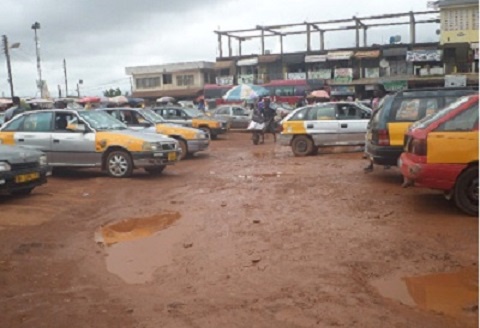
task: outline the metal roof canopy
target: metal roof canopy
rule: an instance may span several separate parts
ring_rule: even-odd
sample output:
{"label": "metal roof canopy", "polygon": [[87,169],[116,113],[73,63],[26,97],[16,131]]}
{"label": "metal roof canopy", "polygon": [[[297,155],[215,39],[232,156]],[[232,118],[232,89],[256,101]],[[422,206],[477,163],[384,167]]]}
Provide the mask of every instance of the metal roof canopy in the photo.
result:
{"label": "metal roof canopy", "polygon": [[[268,25],[262,26],[258,25],[254,28],[225,31],[214,31],[218,36],[219,58],[223,57],[222,37],[228,37],[228,51],[229,57],[232,57],[232,46],[231,42],[233,38],[238,41],[239,56],[242,56],[242,42],[258,38],[261,38],[261,55],[265,55],[265,37],[280,37],[280,53],[283,55],[283,38],[287,36],[306,34],[307,38],[307,52],[311,52],[311,35],[318,32],[320,35],[320,51],[325,50],[324,41],[324,33],[335,31],[356,30],[356,47],[360,48],[360,30],[363,30],[363,46],[367,48],[367,31],[369,28],[398,25],[410,25],[410,44],[416,44],[416,24],[440,23],[440,18],[429,18],[421,20],[416,20],[417,16],[423,16],[433,14],[439,14],[440,12],[436,10],[428,11],[410,12],[360,17],[355,16],[351,18],[325,21],[310,22],[276,25]],[[388,19],[403,18],[408,16],[408,21],[402,22],[393,22],[377,23],[373,22],[367,23],[364,21],[375,21]],[[349,23],[354,25],[328,27],[329,24]],[[303,29],[298,28],[303,27]]]}

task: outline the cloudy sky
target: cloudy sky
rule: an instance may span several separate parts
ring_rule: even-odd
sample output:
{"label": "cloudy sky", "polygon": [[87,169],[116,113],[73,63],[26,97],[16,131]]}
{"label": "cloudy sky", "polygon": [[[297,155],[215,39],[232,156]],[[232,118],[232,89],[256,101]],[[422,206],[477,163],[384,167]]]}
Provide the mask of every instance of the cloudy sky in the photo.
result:
{"label": "cloudy sky", "polygon": [[[84,82],[80,87],[81,95],[101,95],[103,90],[119,87],[124,91],[130,91],[130,79],[125,73],[125,67],[162,64],[186,61],[214,61],[218,53],[216,36],[212,31],[252,28],[258,25],[282,24],[366,16],[380,14],[427,10],[427,0],[260,0],[50,0],[2,0],[2,15],[0,22],[0,35],[7,35],[10,44],[20,41],[20,47],[10,50],[15,93],[24,97],[38,96],[35,81],[38,77],[36,63],[34,32],[31,27],[34,22],[41,23],[39,34],[42,77],[47,81],[51,96],[58,96],[58,84],[62,89],[62,96],[65,90],[62,60],[66,58],[69,94],[76,94],[76,84],[80,79]],[[408,25],[396,27],[376,28],[369,32],[368,43],[386,43],[391,35],[401,35],[404,42],[408,42]],[[354,31],[326,34],[326,48],[334,48],[354,46]],[[435,31],[439,26],[433,24],[425,24],[417,28],[417,42],[439,41]],[[0,53],[0,96],[10,96],[5,56]],[[284,51],[301,51],[305,49],[306,36],[292,36],[285,39]],[[243,54],[256,53],[261,49],[259,39],[243,43]],[[270,38],[265,47],[273,52],[279,50],[278,38]],[[318,40],[314,36],[312,46],[318,50]]]}

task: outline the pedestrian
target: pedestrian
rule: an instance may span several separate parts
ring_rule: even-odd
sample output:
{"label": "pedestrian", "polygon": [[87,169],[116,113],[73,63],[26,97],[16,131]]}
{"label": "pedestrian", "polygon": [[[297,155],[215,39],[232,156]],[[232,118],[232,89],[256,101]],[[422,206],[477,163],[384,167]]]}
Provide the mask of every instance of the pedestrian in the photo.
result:
{"label": "pedestrian", "polygon": [[205,112],[205,103],[204,99],[200,99],[198,103],[198,107],[197,105],[198,110],[203,111],[201,112]]}
{"label": "pedestrian", "polygon": [[25,112],[25,109],[21,104],[20,98],[16,96],[15,95],[12,99],[13,106],[6,110],[5,115],[4,121],[5,123],[13,118],[17,115],[21,114],[21,113]]}
{"label": "pedestrian", "polygon": [[265,125],[263,133],[261,135],[261,139],[260,143],[264,143],[264,133],[272,133],[273,135],[274,142],[276,142],[276,124],[275,120],[276,112],[274,108],[273,109],[270,102],[270,98],[266,97],[263,101],[264,102],[263,106],[263,110],[261,110],[262,115],[264,119]]}

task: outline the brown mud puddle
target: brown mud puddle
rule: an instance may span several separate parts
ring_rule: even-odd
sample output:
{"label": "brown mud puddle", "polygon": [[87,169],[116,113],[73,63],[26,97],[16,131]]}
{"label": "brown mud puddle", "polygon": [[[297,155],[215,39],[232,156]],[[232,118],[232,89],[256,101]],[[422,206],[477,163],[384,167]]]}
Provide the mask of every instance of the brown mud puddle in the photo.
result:
{"label": "brown mud puddle", "polygon": [[139,218],[127,219],[101,227],[100,231],[97,231],[95,239],[98,242],[108,246],[121,242],[130,241],[147,237],[167,228],[180,218],[180,214],[177,212],[172,213],[166,213],[146,218]]}
{"label": "brown mud puddle", "polygon": [[[141,284],[152,280],[157,269],[170,264],[173,259],[173,254],[174,247],[180,243],[185,234],[179,229],[171,226],[182,216],[176,212],[153,216],[148,218],[138,218],[125,220],[102,227],[95,235],[95,241],[106,246],[105,250],[107,255],[105,260],[107,269],[111,273],[116,275],[129,284]],[[164,230],[171,227],[168,231]]]}
{"label": "brown mud puddle", "polygon": [[448,315],[454,317],[460,317],[465,315],[469,311],[478,311],[478,271],[476,267],[472,268],[463,269],[457,272],[432,274],[423,276],[409,277],[399,277],[398,275],[387,279],[382,279],[374,282],[373,284],[384,297],[395,299],[408,306],[415,306],[423,310],[428,310]]}

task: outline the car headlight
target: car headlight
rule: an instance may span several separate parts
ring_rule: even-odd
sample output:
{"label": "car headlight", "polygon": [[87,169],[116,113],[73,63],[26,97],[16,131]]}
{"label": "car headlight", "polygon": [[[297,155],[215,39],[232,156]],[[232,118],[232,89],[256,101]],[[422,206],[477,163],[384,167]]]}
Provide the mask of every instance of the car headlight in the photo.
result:
{"label": "car headlight", "polygon": [[11,166],[6,162],[0,162],[0,172],[10,171],[11,170]]}
{"label": "car headlight", "polygon": [[154,144],[148,142],[144,142],[142,146],[142,150],[145,151],[155,151],[157,150],[157,146],[158,145]]}
{"label": "car headlight", "polygon": [[40,166],[46,166],[48,164],[47,160],[47,156],[45,155],[41,155],[39,158],[38,162]]}
{"label": "car headlight", "polygon": [[206,139],[206,134],[204,133],[197,133],[196,135],[196,139]]}
{"label": "car headlight", "polygon": [[221,127],[221,123],[220,122],[216,122],[215,125],[216,128],[220,128]]}

